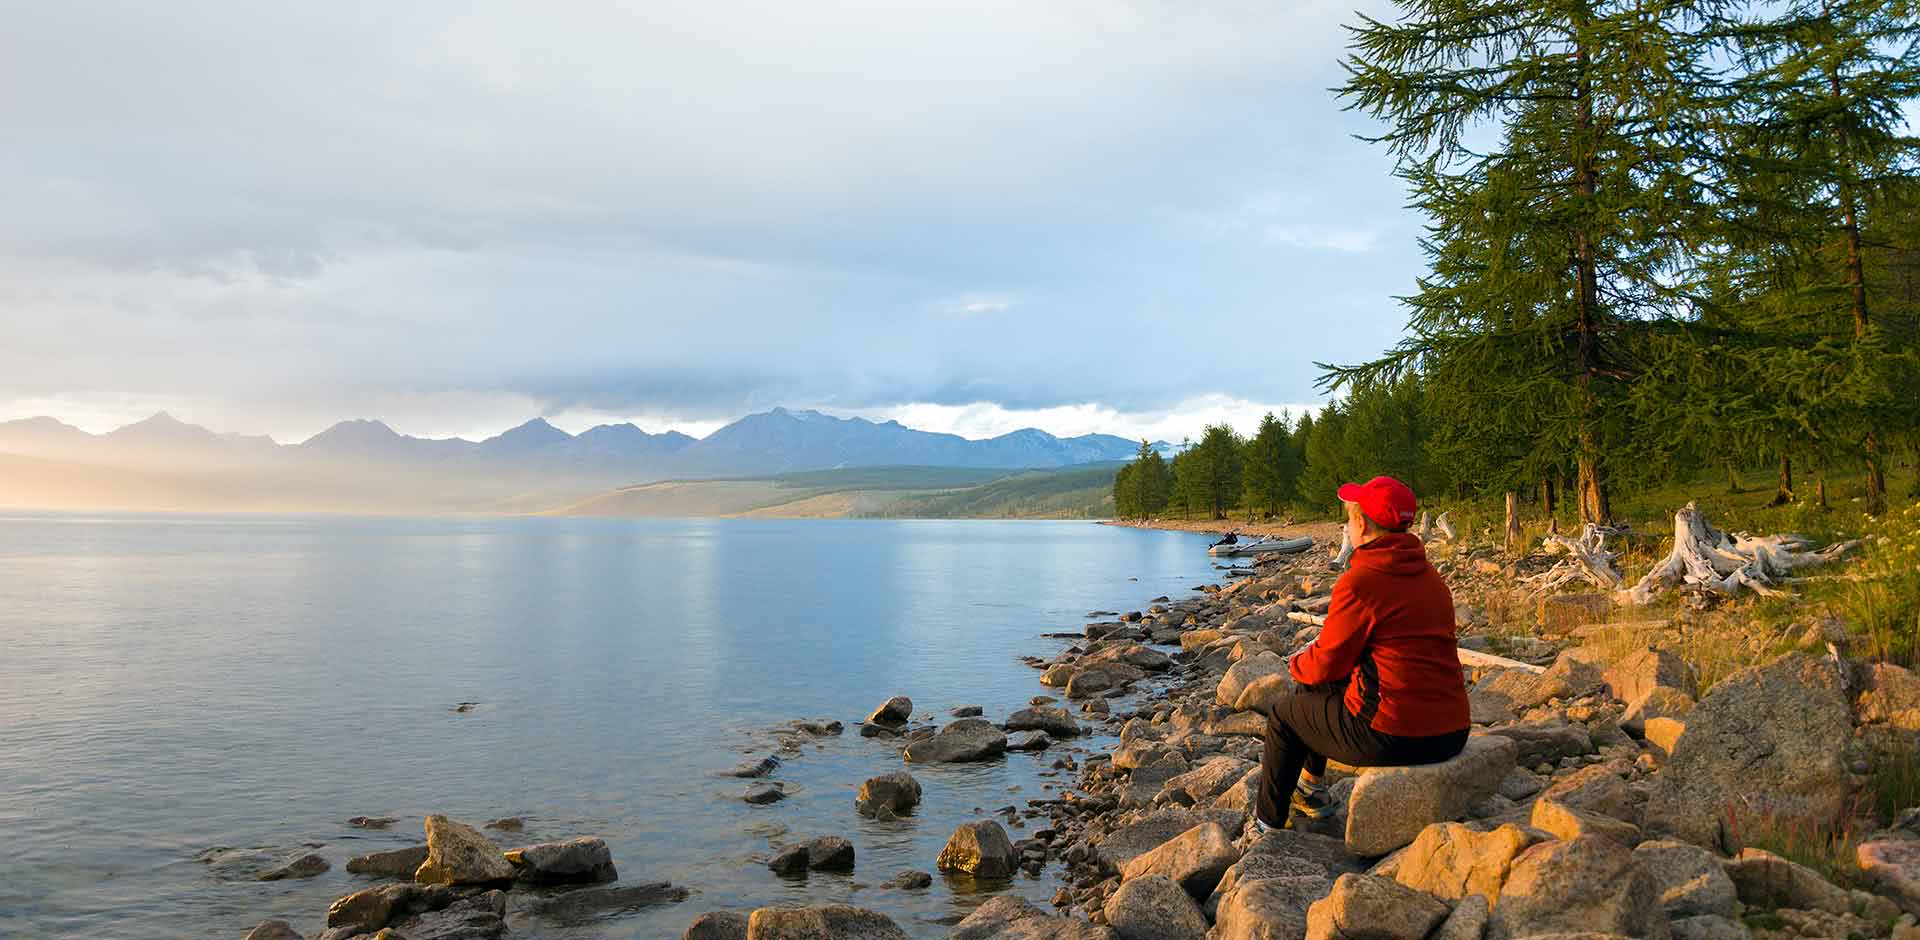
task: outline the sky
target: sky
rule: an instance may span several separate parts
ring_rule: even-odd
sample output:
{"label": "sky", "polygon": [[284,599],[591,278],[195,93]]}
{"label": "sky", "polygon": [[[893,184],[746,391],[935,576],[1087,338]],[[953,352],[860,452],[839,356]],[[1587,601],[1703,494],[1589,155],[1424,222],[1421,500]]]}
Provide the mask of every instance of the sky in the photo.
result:
{"label": "sky", "polygon": [[1333,96],[1355,0],[1268,3],[1191,0],[606,3],[121,3],[0,1],[0,206],[0,419],[45,413],[98,432],[161,410],[213,428],[299,440],[342,418],[380,417],[407,434],[484,436],[539,414],[570,431],[613,420],[698,434],[777,404],[983,437],[1024,426],[1176,440],[1220,419],[1250,431],[1262,413],[1321,401],[1313,362],[1368,358],[1397,339],[1419,262],[1418,223],[1383,151],[1352,136],[1376,129]]}

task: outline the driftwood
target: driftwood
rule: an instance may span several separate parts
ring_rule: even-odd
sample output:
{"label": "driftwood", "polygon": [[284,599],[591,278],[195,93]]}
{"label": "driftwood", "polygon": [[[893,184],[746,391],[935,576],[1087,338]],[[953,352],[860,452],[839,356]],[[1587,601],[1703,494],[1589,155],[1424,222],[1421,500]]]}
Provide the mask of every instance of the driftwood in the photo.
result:
{"label": "driftwood", "polygon": [[1331,563],[1334,570],[1343,570],[1347,565],[1355,549],[1350,535],[1343,525],[1341,543]]}
{"label": "driftwood", "polygon": [[1607,550],[1605,543],[1608,537],[1620,534],[1622,530],[1589,523],[1584,525],[1577,539],[1551,533],[1543,538],[1543,549],[1550,554],[1566,554],[1566,558],[1543,572],[1520,580],[1544,590],[1553,590],[1575,581],[1584,580],[1603,590],[1616,590],[1623,584],[1624,579],[1613,566],[1620,553]]}
{"label": "driftwood", "polygon": [[1439,541],[1452,542],[1457,540],[1457,532],[1450,518],[1450,513],[1444,511],[1436,518],[1431,517],[1429,512],[1423,511],[1415,534],[1424,542],[1432,542]]}
{"label": "driftwood", "polygon": [[[1544,672],[1546,668],[1491,654],[1464,648],[1456,648],[1457,656],[1462,665],[1485,668],[1513,668],[1536,674]],[[1315,626],[1324,626],[1326,617],[1296,611],[1286,613],[1287,620]]]}
{"label": "driftwood", "polygon": [[1681,585],[1732,596],[1744,588],[1766,596],[1783,594],[1774,586],[1785,582],[1793,569],[1830,561],[1860,545],[1860,540],[1843,541],[1811,552],[1812,542],[1802,536],[1787,534],[1759,537],[1741,533],[1730,535],[1712,526],[1692,502],[1675,514],[1674,545],[1670,554],[1631,588],[1616,593],[1617,602],[1636,605],[1648,603],[1656,593],[1667,587]]}

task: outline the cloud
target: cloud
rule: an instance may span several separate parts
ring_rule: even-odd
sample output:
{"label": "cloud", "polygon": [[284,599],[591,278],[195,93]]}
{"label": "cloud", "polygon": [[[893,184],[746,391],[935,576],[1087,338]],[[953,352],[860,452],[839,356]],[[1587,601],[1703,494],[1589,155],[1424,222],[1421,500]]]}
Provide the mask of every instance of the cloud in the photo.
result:
{"label": "cloud", "polygon": [[311,8],[214,0],[180,5],[37,4],[14,10],[0,39],[0,118],[11,132],[0,178],[0,417],[63,404],[88,420],[166,400],[240,430],[292,437],[334,418],[392,412],[426,431],[492,427],[509,412],[653,416],[698,427],[780,403],[854,411],[992,403],[1013,413],[1052,414],[1093,402],[1117,415],[1157,413],[1208,397],[1280,402],[1312,400],[1313,361],[1365,357],[1391,342],[1403,318],[1391,299],[1419,270],[1414,233],[1382,154],[1348,136],[1363,126],[1329,97],[1348,4],[1065,0],[800,5],[743,0],[694,3],[339,2]]}

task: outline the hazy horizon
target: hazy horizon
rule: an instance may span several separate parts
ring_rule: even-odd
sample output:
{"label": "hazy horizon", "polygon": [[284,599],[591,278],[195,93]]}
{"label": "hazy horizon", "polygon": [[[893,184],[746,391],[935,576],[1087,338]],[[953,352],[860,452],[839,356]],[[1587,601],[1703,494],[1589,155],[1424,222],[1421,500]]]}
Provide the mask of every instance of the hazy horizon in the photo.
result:
{"label": "hazy horizon", "polygon": [[1094,432],[1175,441],[1219,420],[1249,432],[1262,413],[1320,402],[1312,362],[1366,358],[1393,340],[1404,319],[1395,300],[1420,273],[1419,229],[1383,153],[1351,136],[1372,129],[1333,97],[1351,4],[1312,2],[1280,10],[1234,2],[846,4],[816,9],[744,0],[706,5],[337,4],[300,11],[220,1],[166,9],[83,3],[19,7],[0,41],[0,117],[15,134],[0,173],[0,330],[0,415],[46,415],[97,433],[163,410],[193,424],[296,441],[347,417],[375,417],[412,436],[475,438],[537,414],[570,431],[621,421],[700,436],[732,418],[782,404],[984,438],[1029,425],[1065,437]]}

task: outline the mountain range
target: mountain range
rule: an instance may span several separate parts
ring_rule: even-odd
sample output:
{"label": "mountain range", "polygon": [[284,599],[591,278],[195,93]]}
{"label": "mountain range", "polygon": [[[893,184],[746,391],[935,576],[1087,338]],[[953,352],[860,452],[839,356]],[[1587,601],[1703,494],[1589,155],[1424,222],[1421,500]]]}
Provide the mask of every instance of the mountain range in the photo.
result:
{"label": "mountain range", "polygon": [[[299,443],[281,444],[268,437],[218,433],[162,413],[104,434],[92,434],[45,416],[0,422],[0,505],[31,506],[49,504],[36,496],[72,490],[83,480],[97,480],[98,499],[75,491],[52,505],[97,508],[222,508],[221,490],[243,501],[246,508],[394,511],[486,511],[543,509],[556,500],[577,498],[615,486],[673,479],[755,478],[806,471],[885,466],[1009,469],[1051,468],[1129,459],[1140,445],[1124,438],[1097,433],[1064,439],[1033,428],[978,440],[908,428],[897,422],[835,417],[815,411],[776,408],[741,418],[700,439],[677,432],[649,433],[629,423],[601,425],[572,435],[538,417],[481,441],[405,436],[379,420],[345,420]],[[128,496],[156,491],[185,491],[175,499]]]}

